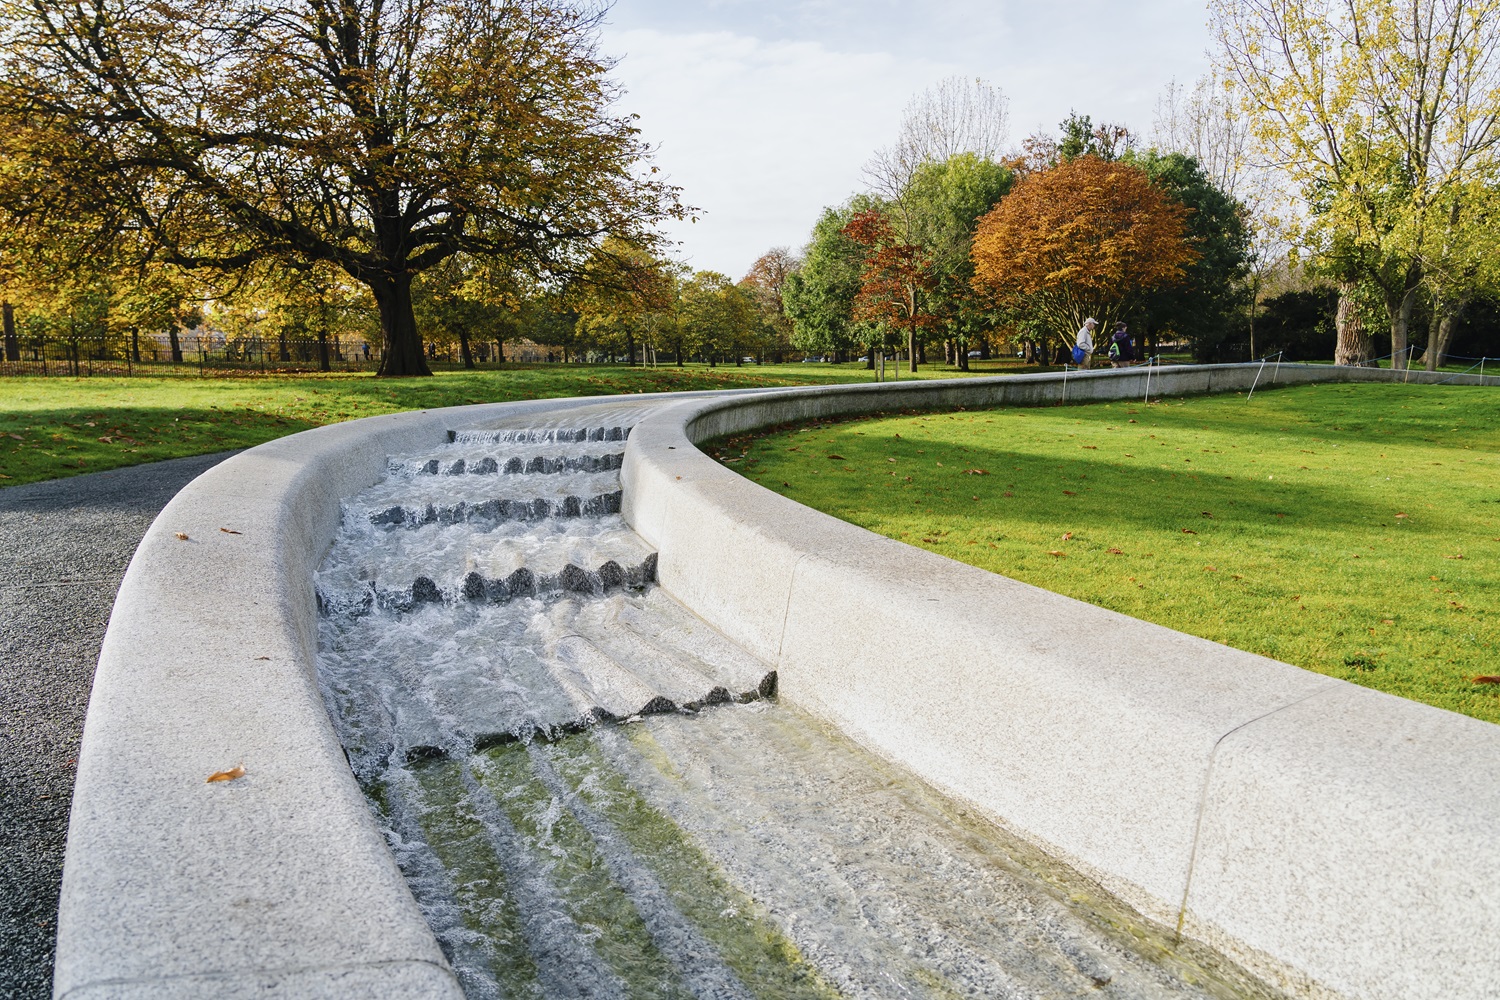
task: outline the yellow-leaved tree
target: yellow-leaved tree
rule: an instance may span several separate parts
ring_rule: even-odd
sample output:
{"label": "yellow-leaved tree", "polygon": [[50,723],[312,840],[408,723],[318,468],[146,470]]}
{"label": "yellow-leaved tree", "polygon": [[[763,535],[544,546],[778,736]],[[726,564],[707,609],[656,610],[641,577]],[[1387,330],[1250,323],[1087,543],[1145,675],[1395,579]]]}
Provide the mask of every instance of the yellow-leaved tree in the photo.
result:
{"label": "yellow-leaved tree", "polygon": [[[1433,296],[1435,331],[1450,330],[1458,311],[1491,276],[1489,262],[1500,248],[1489,221],[1500,148],[1500,0],[1210,0],[1226,73],[1250,118],[1261,158],[1284,172],[1308,202],[1303,221],[1294,227],[1300,245],[1321,257],[1325,268],[1341,280],[1337,363],[1361,364],[1371,351],[1353,303],[1360,282],[1375,286],[1387,312],[1395,364],[1404,366],[1413,311],[1424,283]],[[1431,342],[1426,363],[1435,368],[1442,346]]]}

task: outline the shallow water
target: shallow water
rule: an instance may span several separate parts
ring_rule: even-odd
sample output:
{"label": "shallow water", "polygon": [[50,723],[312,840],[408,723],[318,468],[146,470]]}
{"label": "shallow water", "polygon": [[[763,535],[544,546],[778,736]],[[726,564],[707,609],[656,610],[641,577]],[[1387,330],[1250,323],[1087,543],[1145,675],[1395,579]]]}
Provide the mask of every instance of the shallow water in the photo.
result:
{"label": "shallow water", "polygon": [[379,522],[370,512],[506,503],[619,490],[617,460],[638,410],[616,404],[516,428],[457,433],[450,445],[392,459],[387,479],[345,503],[343,528],[316,580],[322,608],[319,681],[351,761],[412,889],[470,997],[1190,997],[1271,996],[1263,986],[1201,948],[1182,946],[1069,870],[774,698],[774,674],[654,586],[655,556],[614,513],[601,512],[492,521],[455,517]]}

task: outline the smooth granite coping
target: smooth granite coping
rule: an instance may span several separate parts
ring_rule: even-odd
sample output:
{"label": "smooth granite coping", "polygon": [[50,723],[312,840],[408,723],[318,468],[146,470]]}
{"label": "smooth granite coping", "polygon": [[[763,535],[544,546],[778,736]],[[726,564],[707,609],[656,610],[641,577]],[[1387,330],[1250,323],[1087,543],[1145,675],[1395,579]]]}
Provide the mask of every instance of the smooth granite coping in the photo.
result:
{"label": "smooth granite coping", "polygon": [[[1210,874],[1194,868],[1193,842],[1234,844],[1240,805],[1298,801],[1295,781],[1219,785],[1218,747],[1233,748],[1241,770],[1275,753],[1226,740],[1257,718],[1334,688],[1338,683],[1079,604],[1091,641],[1022,630],[985,632],[995,647],[980,658],[954,639],[976,628],[976,592],[1056,610],[1065,599],[871,535],[773,495],[710,461],[688,443],[718,433],[790,419],[900,407],[1049,402],[1065,385],[1069,400],[1120,398],[1143,392],[1146,371],[1124,371],[491,404],[372,417],[296,434],[241,453],[194,480],[157,517],[127,569],[104,642],[84,728],[64,869],[54,987],[55,997],[459,998],[460,990],[379,832],[336,740],[315,682],[316,625],[312,575],[337,530],[340,500],[377,480],[389,455],[442,443],[452,429],[489,426],[603,404],[682,402],[638,425],[627,444],[627,516],[662,549],[668,590],[751,649],[784,667],[783,690],[874,748],[895,757],[1163,915],[1174,913],[1170,890],[1194,886],[1185,917],[1194,932],[1322,977],[1319,955],[1283,954],[1250,909],[1247,928],[1208,903],[1275,868],[1276,858],[1218,861]],[[897,657],[836,625],[885,599],[926,602],[933,633]],[[1241,388],[1257,365],[1153,369],[1153,387],[1175,394]],[[1389,371],[1284,365],[1259,372],[1260,383],[1390,377]],[[1090,649],[1129,653],[1101,679],[1065,675]],[[1469,763],[1494,771],[1492,727],[1473,730]],[[1476,873],[1500,871],[1484,842],[1472,843],[1465,860]],[[1203,689],[1184,694],[1204,657],[1223,666]],[[1494,940],[1494,913],[1465,925],[1470,941]],[[241,764],[239,780],[207,785],[208,774]],[[1440,779],[1417,810],[1443,798]],[[1475,815],[1454,802],[1452,816]]]}
{"label": "smooth granite coping", "polygon": [[[1035,404],[1061,400],[1062,375],[865,385],[681,403],[639,423],[626,445],[624,516],[659,551],[658,580],[676,599],[777,668],[781,694],[1089,874],[1147,914],[1210,943],[1297,996],[1476,998],[1493,996],[1500,970],[1500,804],[1500,728],[1142,622],[910,547],[817,512],[767,490],[701,454],[695,442],[762,427],[877,411]],[[1153,396],[1268,387],[1269,365],[1175,367],[1151,371]],[[1282,364],[1275,384],[1333,381],[1459,382],[1448,374]],[[1147,372],[1139,369],[1069,374],[1068,400],[1141,398]],[[899,640],[859,627],[872,608],[909,609],[914,624]]]}
{"label": "smooth granite coping", "polygon": [[[86,717],[67,837],[53,993],[57,998],[333,997],[458,998],[463,995],[384,842],[332,729],[315,680],[317,630],[313,574],[337,531],[341,501],[383,475],[388,455],[445,443],[449,429],[588,407],[599,398],[484,405],[378,416],[303,432],[244,451],[196,478],[161,511],[131,559],[110,617]],[[240,765],[246,770],[239,780],[207,784],[208,775]]]}

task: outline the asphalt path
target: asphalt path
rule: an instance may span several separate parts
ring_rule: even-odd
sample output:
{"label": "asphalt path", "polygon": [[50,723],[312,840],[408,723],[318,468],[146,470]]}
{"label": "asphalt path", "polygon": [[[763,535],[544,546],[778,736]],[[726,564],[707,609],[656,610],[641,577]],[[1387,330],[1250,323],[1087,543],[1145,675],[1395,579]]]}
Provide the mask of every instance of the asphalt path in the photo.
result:
{"label": "asphalt path", "polygon": [[50,997],[57,911],[66,832],[78,748],[98,654],[117,589],[134,550],[157,513],[185,484],[232,453],[220,453],[0,489],[0,999],[43,1000]]}

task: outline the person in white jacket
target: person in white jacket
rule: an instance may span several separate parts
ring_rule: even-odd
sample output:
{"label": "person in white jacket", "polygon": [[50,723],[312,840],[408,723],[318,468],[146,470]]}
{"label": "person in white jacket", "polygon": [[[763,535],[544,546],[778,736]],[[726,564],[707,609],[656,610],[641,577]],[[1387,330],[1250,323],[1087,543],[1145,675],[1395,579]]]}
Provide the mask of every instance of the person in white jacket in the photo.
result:
{"label": "person in white jacket", "polygon": [[1088,317],[1076,335],[1076,343],[1075,360],[1080,367],[1086,369],[1090,367],[1094,347],[1093,332],[1097,326],[1097,320],[1092,317]]}

